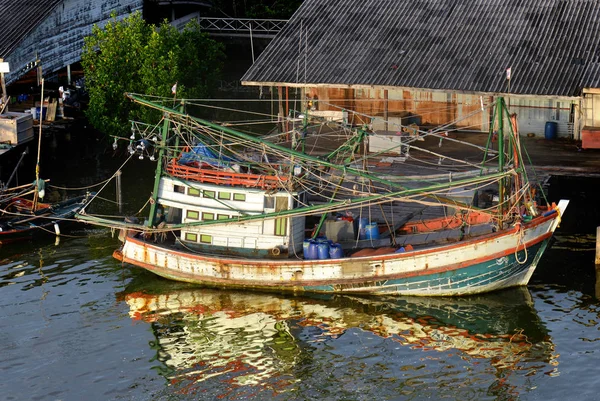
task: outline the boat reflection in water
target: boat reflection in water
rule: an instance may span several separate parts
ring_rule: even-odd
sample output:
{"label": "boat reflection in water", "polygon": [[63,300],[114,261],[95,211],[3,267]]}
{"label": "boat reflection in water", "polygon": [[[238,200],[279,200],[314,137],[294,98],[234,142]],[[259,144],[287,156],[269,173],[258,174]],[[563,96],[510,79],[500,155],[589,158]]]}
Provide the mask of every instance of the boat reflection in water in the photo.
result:
{"label": "boat reflection in water", "polygon": [[[439,391],[458,391],[467,386],[474,397],[479,392],[516,396],[535,387],[532,383],[539,374],[557,375],[558,361],[548,334],[537,315],[527,288],[517,288],[477,297],[455,298],[394,297],[389,299],[353,298],[346,296],[299,297],[196,288],[160,280],[160,289],[154,293],[126,290],[120,295],[129,304],[131,318],[150,323],[156,338],[157,359],[174,392],[196,393],[224,398],[251,394],[267,390],[270,397],[290,391],[301,398],[314,396],[301,382],[309,380],[314,388],[332,386],[331,371],[335,370],[358,376],[369,375],[377,390],[385,394],[393,381],[396,393],[400,381],[407,380],[403,392],[414,385],[414,391],[421,391],[415,382],[426,381],[429,390],[439,384]],[[360,372],[354,372],[347,366],[360,366]],[[357,381],[365,381],[364,377],[355,377]]]}

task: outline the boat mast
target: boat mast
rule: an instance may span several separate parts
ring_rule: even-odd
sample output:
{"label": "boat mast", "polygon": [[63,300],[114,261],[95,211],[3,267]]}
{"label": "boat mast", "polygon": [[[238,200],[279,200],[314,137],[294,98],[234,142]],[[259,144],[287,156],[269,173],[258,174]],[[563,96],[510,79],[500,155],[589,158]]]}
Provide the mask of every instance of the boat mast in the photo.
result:
{"label": "boat mast", "polygon": [[43,117],[44,95],[44,80],[45,79],[41,78],[41,101],[40,105],[39,126],[38,143],[38,147],[36,164],[35,175],[36,173],[35,184],[35,189],[33,202],[32,207],[32,212],[36,212],[38,205],[38,201],[40,194],[41,189],[40,187],[44,185],[44,181],[40,179],[40,162],[41,148],[42,126]]}
{"label": "boat mast", "polygon": [[[504,146],[503,123],[504,115],[503,111],[504,101],[503,97],[499,97],[497,102],[498,112],[497,110],[498,122],[498,148],[499,156],[498,160],[499,166],[499,172],[504,172]],[[498,205],[499,223],[499,228],[502,229],[503,223],[503,218],[505,195],[505,189],[504,187],[505,181],[504,177],[499,180],[499,201]]]}
{"label": "boat mast", "polygon": [[149,218],[147,223],[147,227],[152,228],[156,213],[158,201],[158,192],[161,178],[162,174],[162,166],[164,154],[165,149],[168,137],[168,133],[170,126],[169,120],[166,113],[164,113],[164,120],[163,124],[162,133],[159,145],[159,152],[155,174],[155,178],[151,201],[150,206]]}

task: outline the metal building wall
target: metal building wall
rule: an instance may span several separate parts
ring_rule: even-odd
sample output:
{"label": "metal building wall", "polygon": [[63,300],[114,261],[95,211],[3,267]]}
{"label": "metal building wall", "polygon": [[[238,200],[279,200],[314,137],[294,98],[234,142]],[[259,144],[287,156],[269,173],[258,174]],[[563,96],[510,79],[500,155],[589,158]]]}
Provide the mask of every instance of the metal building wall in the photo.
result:
{"label": "metal building wall", "polygon": [[553,121],[557,123],[557,136],[567,138],[574,132],[570,130],[569,123],[573,123],[571,113],[571,106],[579,104],[579,100],[571,100],[552,98],[511,97],[506,100],[508,104],[511,112],[517,113],[518,117],[520,134],[527,134],[532,133],[538,136],[544,136],[546,122]]}
{"label": "metal building wall", "polygon": [[[490,115],[488,107],[494,100],[493,96],[436,92],[420,90],[389,89],[387,93],[389,130],[399,129],[393,125],[399,121],[398,112],[407,111],[419,117],[422,125],[439,125],[455,122],[455,127],[467,131],[488,132]],[[504,97],[511,113],[517,113],[520,133],[524,135],[531,134],[544,137],[546,121],[557,121],[557,136],[566,138],[572,135],[578,140],[578,131],[576,118],[571,112],[573,105],[577,111],[581,100],[575,99],[532,97]],[[375,130],[382,130],[385,105],[384,89],[358,89],[321,87],[307,89],[306,93],[311,97],[317,95],[320,101],[320,110],[339,110],[343,109],[354,110],[360,115],[376,117]],[[355,117],[353,122],[366,122]],[[487,110],[480,113],[482,107]]]}
{"label": "metal building wall", "polygon": [[79,0],[65,0],[55,8],[49,16],[32,31],[6,59],[10,64],[12,72],[6,75],[6,82],[10,83],[18,79],[28,64],[36,60],[36,55],[40,59],[44,73],[53,72],[80,60],[84,37],[90,34],[93,25],[103,26],[110,18],[112,12],[116,13],[119,20],[134,12],[143,8],[143,0],[103,0],[99,1]]}

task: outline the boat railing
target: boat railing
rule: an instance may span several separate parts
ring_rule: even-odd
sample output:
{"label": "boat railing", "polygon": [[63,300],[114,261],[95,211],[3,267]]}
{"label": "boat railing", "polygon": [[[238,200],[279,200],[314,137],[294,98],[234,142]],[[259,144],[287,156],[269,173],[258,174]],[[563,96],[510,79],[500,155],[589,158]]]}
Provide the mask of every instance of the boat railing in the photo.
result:
{"label": "boat railing", "polygon": [[288,176],[278,176],[262,174],[244,173],[239,173],[232,171],[226,171],[179,164],[175,158],[167,164],[167,173],[171,176],[187,180],[218,185],[238,186],[263,189],[268,190],[285,187],[288,180]]}

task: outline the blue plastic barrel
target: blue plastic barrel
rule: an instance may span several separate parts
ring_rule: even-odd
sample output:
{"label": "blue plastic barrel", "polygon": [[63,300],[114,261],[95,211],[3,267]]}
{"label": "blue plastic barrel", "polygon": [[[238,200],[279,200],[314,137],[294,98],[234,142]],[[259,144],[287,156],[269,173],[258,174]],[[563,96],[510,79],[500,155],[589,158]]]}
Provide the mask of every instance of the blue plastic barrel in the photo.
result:
{"label": "blue plastic barrel", "polygon": [[304,259],[309,260],[316,260],[318,257],[318,253],[317,244],[314,240],[310,239],[308,239],[303,242],[303,251]]}
{"label": "blue plastic barrel", "polygon": [[367,238],[366,233],[366,227],[369,223],[368,218],[366,218],[362,217],[358,219],[358,227],[359,239],[363,240]]}
{"label": "blue plastic barrel", "polygon": [[367,225],[365,229],[366,233],[366,238],[369,239],[379,239],[379,233],[378,224],[376,223],[371,223]]}
{"label": "blue plastic barrel", "polygon": [[329,242],[325,241],[326,242],[321,242],[317,243],[317,247],[318,259],[329,259],[330,255],[329,254],[330,249]]}
{"label": "blue plastic barrel", "polygon": [[331,245],[330,244],[329,252],[330,258],[333,259],[342,258],[343,256],[343,251],[341,246],[339,243],[335,243]]}
{"label": "blue plastic barrel", "polygon": [[558,126],[557,122],[552,121],[548,121],[545,125],[545,138],[549,140],[551,140],[556,139]]}
{"label": "blue plastic barrel", "polygon": [[34,117],[34,119],[40,120],[40,111],[41,111],[42,114],[41,119],[44,120],[45,120],[47,112],[47,107],[44,107],[40,109],[40,107],[36,107],[36,113]]}

